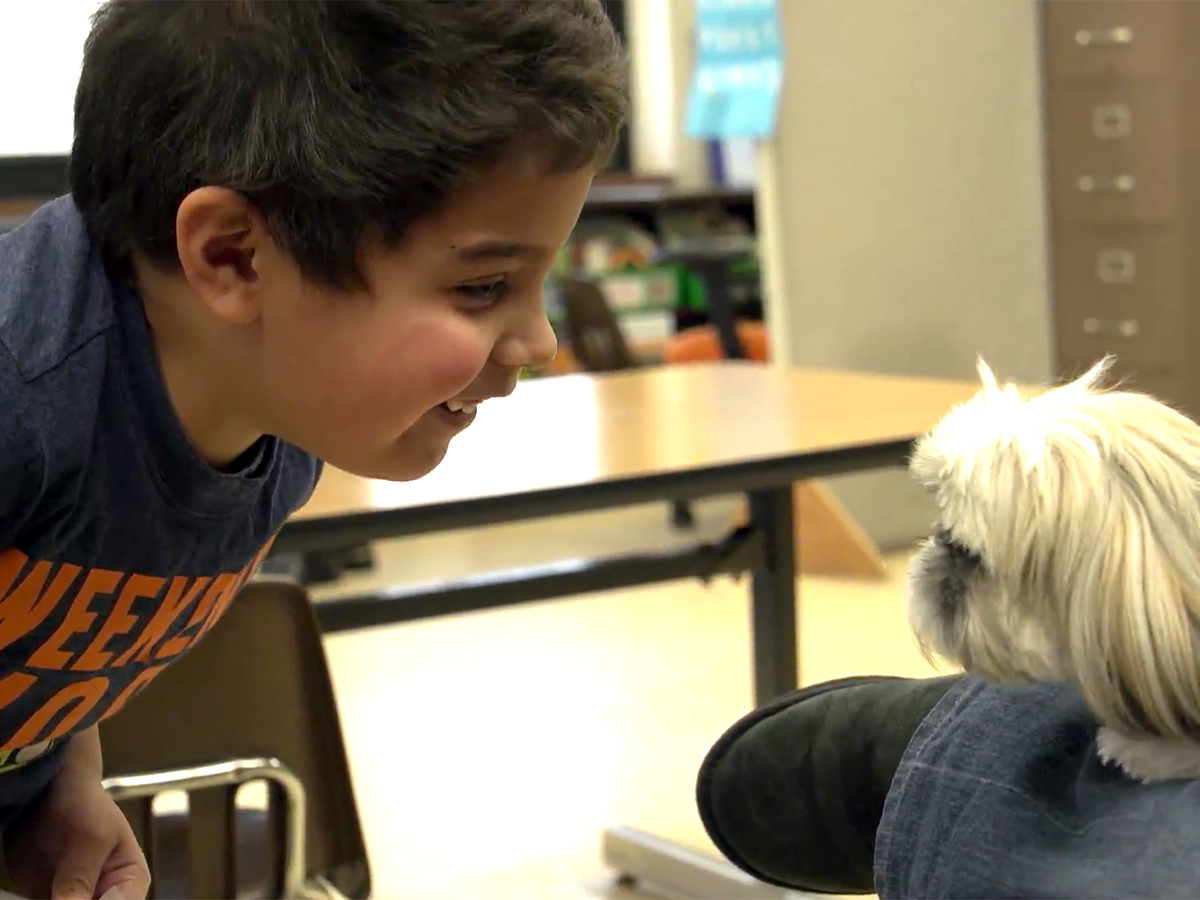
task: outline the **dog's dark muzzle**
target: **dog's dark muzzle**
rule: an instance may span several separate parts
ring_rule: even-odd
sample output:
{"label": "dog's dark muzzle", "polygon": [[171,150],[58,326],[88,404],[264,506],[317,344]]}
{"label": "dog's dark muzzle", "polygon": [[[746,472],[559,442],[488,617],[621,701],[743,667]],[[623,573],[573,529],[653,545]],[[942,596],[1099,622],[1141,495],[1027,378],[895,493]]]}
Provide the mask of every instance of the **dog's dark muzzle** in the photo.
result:
{"label": "dog's dark muzzle", "polygon": [[956,538],[950,530],[945,528],[940,528],[935,533],[934,537],[935,543],[944,548],[955,562],[970,567],[978,566],[981,562],[981,555],[968,547]]}

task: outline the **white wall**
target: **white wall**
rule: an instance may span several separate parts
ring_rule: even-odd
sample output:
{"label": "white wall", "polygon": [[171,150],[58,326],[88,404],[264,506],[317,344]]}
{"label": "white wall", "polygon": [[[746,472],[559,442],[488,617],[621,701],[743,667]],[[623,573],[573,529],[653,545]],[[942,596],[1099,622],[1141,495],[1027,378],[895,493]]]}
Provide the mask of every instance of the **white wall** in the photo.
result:
{"label": "white wall", "polygon": [[100,0],[8,0],[0,3],[0,156],[47,155],[66,155],[71,147],[73,102],[81,61],[83,44],[89,29],[89,20]]}
{"label": "white wall", "polygon": [[[778,207],[776,264],[787,313],[783,326],[787,361],[798,364],[974,379],[974,358],[982,352],[1000,374],[1040,382],[1052,374],[1038,24],[1034,0],[803,0],[783,1],[780,9],[788,59],[774,154]],[[830,482],[849,512],[884,546],[905,543],[927,532],[934,510],[903,472],[841,478]]]}

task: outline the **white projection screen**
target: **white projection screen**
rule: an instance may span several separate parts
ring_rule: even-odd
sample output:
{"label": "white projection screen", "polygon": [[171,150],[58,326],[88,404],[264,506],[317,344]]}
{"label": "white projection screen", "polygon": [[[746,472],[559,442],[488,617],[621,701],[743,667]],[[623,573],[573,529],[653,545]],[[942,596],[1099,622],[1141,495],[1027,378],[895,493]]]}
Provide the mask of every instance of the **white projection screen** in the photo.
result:
{"label": "white projection screen", "polygon": [[0,157],[63,156],[69,154],[72,137],[72,111],[84,43],[92,16],[100,0],[0,0]]}

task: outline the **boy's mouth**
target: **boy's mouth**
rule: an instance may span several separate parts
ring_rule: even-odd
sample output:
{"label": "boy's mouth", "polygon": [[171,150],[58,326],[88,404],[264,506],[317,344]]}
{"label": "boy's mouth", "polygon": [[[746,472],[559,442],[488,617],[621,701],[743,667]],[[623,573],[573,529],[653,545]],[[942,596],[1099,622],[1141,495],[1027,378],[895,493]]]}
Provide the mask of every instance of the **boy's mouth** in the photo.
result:
{"label": "boy's mouth", "polygon": [[479,402],[451,399],[439,405],[440,408],[452,414],[467,416],[474,414]]}
{"label": "boy's mouth", "polygon": [[455,434],[469,426],[474,420],[479,401],[453,399],[435,406],[431,412]]}

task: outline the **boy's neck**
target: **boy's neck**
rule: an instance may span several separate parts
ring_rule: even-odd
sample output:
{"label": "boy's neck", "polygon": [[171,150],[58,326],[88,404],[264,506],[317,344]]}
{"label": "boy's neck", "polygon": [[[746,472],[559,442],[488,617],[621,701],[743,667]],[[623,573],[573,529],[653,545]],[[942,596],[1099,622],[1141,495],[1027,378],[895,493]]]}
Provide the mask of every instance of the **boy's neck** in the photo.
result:
{"label": "boy's neck", "polygon": [[197,315],[195,299],[183,279],[138,261],[135,265],[137,290],[141,298],[160,371],[170,401],[185,436],[203,459],[216,468],[227,469],[263,435],[250,424],[247,410],[250,392],[248,382],[225,348],[220,346],[215,334]]}

